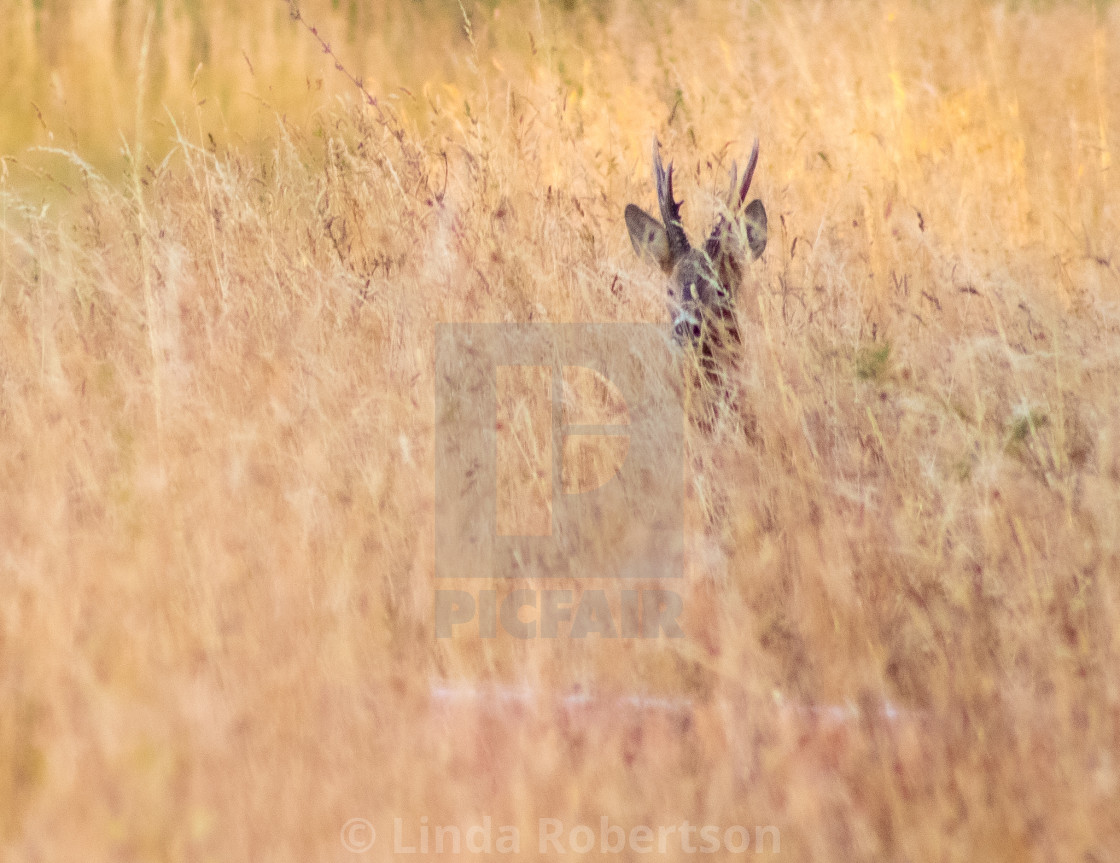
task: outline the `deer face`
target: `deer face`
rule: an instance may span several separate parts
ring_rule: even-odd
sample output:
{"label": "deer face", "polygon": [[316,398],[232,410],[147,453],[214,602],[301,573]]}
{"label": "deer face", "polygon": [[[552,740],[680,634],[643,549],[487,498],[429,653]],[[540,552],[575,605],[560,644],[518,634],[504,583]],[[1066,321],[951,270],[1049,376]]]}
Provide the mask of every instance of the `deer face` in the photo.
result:
{"label": "deer face", "polygon": [[678,343],[697,349],[703,366],[710,376],[717,371],[720,354],[739,345],[739,336],[734,317],[734,303],[742,277],[742,261],[748,248],[753,260],[761,255],[767,243],[767,219],[764,205],[757,198],[744,206],[758,158],[759,146],[756,138],[741,184],[733,163],[726,213],[721,214],[702,249],[692,247],[681,225],[680,204],[673,197],[671,162],[667,172],[662,163],[656,138],[653,144],[653,172],[661,217],[660,221],[632,203],[626,207],[625,218],[630,238],[636,253],[653,261],[669,276],[668,297],[674,337]]}

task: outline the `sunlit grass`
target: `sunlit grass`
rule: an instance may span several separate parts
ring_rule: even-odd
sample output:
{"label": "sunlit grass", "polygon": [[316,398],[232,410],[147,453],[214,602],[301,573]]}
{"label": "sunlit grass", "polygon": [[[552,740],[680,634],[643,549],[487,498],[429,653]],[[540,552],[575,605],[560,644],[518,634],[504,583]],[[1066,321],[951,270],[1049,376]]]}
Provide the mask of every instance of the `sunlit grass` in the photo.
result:
{"label": "sunlit grass", "polygon": [[[385,859],[393,821],[521,826],[525,859],[535,859],[538,817],[574,823],[775,825],[784,859],[1105,860],[1120,854],[1117,667],[1120,482],[1120,209],[1116,165],[1119,21],[1114,6],[879,3],[300,4],[302,18],[332,46],[329,56],[284,3],[67,4],[0,1],[6,25],[0,96],[0,638],[0,831],[14,859],[339,859],[346,819],[368,817],[380,833],[369,859]],[[437,641],[433,634],[433,329],[438,321],[665,321],[661,275],[633,256],[621,215],[627,202],[654,207],[648,159],[654,133],[675,163],[686,226],[695,238],[716,213],[731,163],[762,139],[754,189],[770,212],[770,244],[741,291],[739,397],[707,434],[688,432],[685,639],[679,642]],[[373,110],[336,60],[378,100]]]}

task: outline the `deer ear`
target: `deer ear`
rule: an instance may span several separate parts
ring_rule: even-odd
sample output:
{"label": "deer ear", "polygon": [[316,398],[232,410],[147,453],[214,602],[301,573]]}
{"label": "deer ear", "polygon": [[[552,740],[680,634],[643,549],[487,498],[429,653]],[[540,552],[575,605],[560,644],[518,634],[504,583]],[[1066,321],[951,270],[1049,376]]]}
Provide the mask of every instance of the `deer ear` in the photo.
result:
{"label": "deer ear", "polygon": [[765,209],[760,199],[753,199],[746,208],[743,217],[743,221],[746,231],[747,239],[753,258],[757,259],[765,249],[767,242],[767,217]]}
{"label": "deer ear", "polygon": [[632,244],[636,254],[640,257],[646,257],[656,263],[667,273],[672,272],[672,261],[667,232],[661,223],[636,205],[630,203],[625,210],[625,219]]}

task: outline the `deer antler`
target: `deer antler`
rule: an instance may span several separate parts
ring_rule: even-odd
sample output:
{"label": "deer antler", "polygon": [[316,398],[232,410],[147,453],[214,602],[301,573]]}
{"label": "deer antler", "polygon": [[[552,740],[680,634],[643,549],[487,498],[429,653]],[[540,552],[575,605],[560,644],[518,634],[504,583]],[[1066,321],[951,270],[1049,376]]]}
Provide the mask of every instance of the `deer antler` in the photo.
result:
{"label": "deer antler", "polygon": [[[733,210],[737,210],[743,203],[746,199],[757,163],[759,154],[759,141],[756,136],[752,150],[743,178],[742,184],[739,190],[737,201],[733,197],[730,203]],[[735,179],[733,174],[732,183],[732,191],[734,191]]]}
{"label": "deer antler", "polygon": [[671,161],[667,171],[664,167],[661,159],[658,140],[655,136],[653,143],[653,157],[654,179],[663,223],[667,234],[672,261],[678,260],[690,251],[690,245],[680,220],[680,203],[674,200],[672,184],[673,165]]}

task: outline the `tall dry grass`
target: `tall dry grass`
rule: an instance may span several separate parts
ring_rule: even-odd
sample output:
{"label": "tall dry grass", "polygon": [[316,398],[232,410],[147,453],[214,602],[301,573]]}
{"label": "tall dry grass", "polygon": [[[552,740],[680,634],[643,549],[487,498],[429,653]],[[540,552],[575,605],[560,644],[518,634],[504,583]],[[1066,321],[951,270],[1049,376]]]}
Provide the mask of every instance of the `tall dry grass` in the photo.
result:
{"label": "tall dry grass", "polygon": [[[775,825],[783,858],[798,860],[1109,860],[1120,854],[1117,539],[1120,534],[1120,182],[1117,178],[1120,19],[1114,6],[881,3],[518,3],[454,8],[398,3],[335,14],[330,4],[302,3],[303,13],[387,113],[379,118],[282,4],[86,4],[8,2],[0,194],[0,826],[6,860],[350,859],[338,831],[353,816],[376,824],[380,841],[364,859],[386,859],[395,815],[416,835],[419,823],[519,825],[525,859],[535,859],[538,817],[577,823]],[[433,334],[436,321],[663,321],[660,279],[632,255],[620,214],[629,200],[650,207],[648,146],[654,132],[676,159],[687,226],[695,236],[715,210],[729,162],[763,139],[755,189],[770,211],[771,241],[740,296],[742,414],[688,440],[688,637],[682,643],[437,642],[433,636]],[[690,858],[673,842],[662,859]]]}

